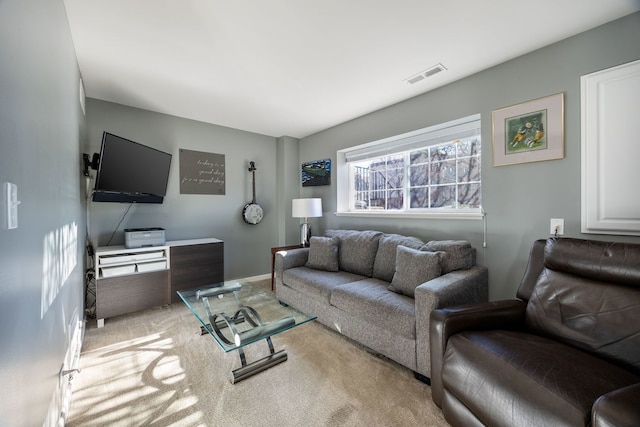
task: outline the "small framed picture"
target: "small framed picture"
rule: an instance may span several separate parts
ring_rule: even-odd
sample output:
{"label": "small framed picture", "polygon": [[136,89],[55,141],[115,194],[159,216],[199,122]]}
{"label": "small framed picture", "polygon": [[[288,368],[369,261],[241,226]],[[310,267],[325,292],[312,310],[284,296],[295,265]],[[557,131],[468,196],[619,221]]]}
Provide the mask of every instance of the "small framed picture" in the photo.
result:
{"label": "small framed picture", "polygon": [[564,158],[564,93],[550,96],[499,109],[492,112],[493,160],[493,166],[501,166],[532,162],[560,159]]}
{"label": "small framed picture", "polygon": [[302,187],[331,185],[331,159],[325,159],[304,163],[302,164],[301,175]]}

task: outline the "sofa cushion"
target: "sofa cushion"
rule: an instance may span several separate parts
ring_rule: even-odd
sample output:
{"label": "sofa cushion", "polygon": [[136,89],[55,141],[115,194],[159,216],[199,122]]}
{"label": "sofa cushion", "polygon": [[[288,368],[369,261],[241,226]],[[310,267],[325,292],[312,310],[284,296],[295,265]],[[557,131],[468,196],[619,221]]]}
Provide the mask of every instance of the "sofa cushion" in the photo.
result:
{"label": "sofa cushion", "polygon": [[391,282],[396,269],[396,250],[399,245],[415,249],[419,249],[424,245],[423,241],[417,238],[404,236],[396,234],[383,234],[380,238],[373,269],[372,277]]}
{"label": "sofa cushion", "polygon": [[282,280],[284,285],[297,290],[310,296],[311,297],[320,298],[326,303],[328,303],[330,294],[333,288],[340,285],[360,280],[364,278],[363,276],[345,272],[330,272],[319,270],[311,269],[307,267],[295,267],[284,271]]}
{"label": "sofa cushion", "polygon": [[373,272],[373,266],[378,246],[379,240],[383,233],[376,231],[336,230],[325,230],[325,237],[337,237],[340,241],[338,256],[340,270],[369,277],[371,277]]}
{"label": "sofa cushion", "polygon": [[415,302],[410,298],[387,290],[388,283],[379,279],[369,278],[363,280],[334,287],[331,292],[330,303],[334,306],[354,317],[365,320],[381,328],[389,330],[406,337],[416,339]]}
{"label": "sofa cushion", "polygon": [[458,399],[485,425],[589,425],[592,405],[598,397],[608,392],[640,381],[640,377],[595,356],[547,338],[515,331],[495,330],[491,331],[468,331],[457,334],[449,338],[442,368],[442,381],[445,389]]}
{"label": "sofa cushion", "polygon": [[443,268],[442,275],[453,271],[470,269],[474,264],[474,249],[468,241],[460,240],[449,240],[435,241],[436,240],[426,243],[420,250],[436,252],[437,251],[444,251],[447,255],[443,262]]}
{"label": "sofa cushion", "polygon": [[389,290],[414,298],[415,288],[421,284],[440,276],[442,269],[442,260],[446,253],[442,252],[428,252],[405,247],[401,245],[397,247],[396,266],[396,270],[389,287]]}
{"label": "sofa cushion", "polygon": [[338,250],[339,242],[338,238],[320,237],[315,236],[310,238],[310,243],[308,260],[305,266],[314,269],[336,272],[339,270],[338,259]]}

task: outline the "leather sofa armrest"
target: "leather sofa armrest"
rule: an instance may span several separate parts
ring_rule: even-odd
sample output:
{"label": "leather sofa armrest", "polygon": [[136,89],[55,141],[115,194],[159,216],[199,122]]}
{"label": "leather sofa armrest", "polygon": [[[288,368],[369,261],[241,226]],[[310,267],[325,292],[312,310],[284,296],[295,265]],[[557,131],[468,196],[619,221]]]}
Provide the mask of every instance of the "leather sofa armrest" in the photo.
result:
{"label": "leather sofa armrest", "polygon": [[504,301],[488,302],[439,309],[432,311],[430,325],[431,376],[431,383],[432,399],[437,406],[441,407],[442,403],[443,388],[441,372],[446,345],[449,337],[459,332],[466,330],[511,329],[518,329],[523,327],[526,307],[526,303],[519,300],[502,300]]}
{"label": "leather sofa armrest", "polygon": [[640,426],[640,409],[639,405],[640,399],[640,383],[639,383],[610,392],[598,398],[592,408],[592,427],[599,427]]}

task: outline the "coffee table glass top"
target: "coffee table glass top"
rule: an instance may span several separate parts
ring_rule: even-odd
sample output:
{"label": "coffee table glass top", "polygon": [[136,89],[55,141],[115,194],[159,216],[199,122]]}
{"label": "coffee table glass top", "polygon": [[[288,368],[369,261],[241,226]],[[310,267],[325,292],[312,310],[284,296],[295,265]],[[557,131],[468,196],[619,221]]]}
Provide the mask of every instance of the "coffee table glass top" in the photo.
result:
{"label": "coffee table glass top", "polygon": [[291,307],[282,305],[268,288],[251,282],[241,281],[226,281],[189,290],[176,292],[196,317],[202,325],[202,332],[210,334],[225,352],[229,352],[311,321],[317,317],[307,315]]}

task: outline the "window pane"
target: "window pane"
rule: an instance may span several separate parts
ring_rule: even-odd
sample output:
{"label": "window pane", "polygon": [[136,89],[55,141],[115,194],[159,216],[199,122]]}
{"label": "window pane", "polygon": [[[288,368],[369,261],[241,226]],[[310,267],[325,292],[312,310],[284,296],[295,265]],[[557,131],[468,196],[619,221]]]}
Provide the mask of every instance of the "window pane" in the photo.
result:
{"label": "window pane", "polygon": [[466,158],[459,159],[458,164],[458,182],[480,181],[480,159],[477,157],[468,157]]}
{"label": "window pane", "polygon": [[412,166],[410,169],[410,186],[417,186],[428,185],[428,181],[429,175],[428,176],[429,166],[426,164],[416,166]]}
{"label": "window pane", "polygon": [[404,192],[401,190],[390,190],[389,193],[388,204],[387,209],[392,209],[394,210],[403,209],[404,205],[403,201],[404,197]]}
{"label": "window pane", "polygon": [[459,207],[476,208],[481,207],[481,189],[480,184],[462,184],[458,186],[458,199]]}
{"label": "window pane", "polygon": [[410,165],[414,165],[422,163],[427,163],[429,160],[429,150],[427,149],[422,149],[424,150],[415,151],[411,152],[410,157]]}
{"label": "window pane", "polygon": [[383,189],[382,191],[372,191],[370,194],[369,208],[372,209],[385,209],[386,201],[386,193]]}
{"label": "window pane", "polygon": [[456,154],[455,144],[447,144],[439,146],[430,148],[430,152],[431,154],[430,158],[431,162],[435,162],[455,158]]}
{"label": "window pane", "polygon": [[410,191],[410,201],[411,199],[410,208],[429,208],[428,201],[429,203],[428,196],[428,187],[423,187],[421,188],[412,188]]}
{"label": "window pane", "polygon": [[458,156],[466,156],[477,155],[481,153],[481,146],[479,137],[472,139],[461,141],[458,145]]}
{"label": "window pane", "polygon": [[371,159],[368,166],[369,168],[372,172],[383,171],[386,169],[386,160],[383,158],[379,159]]}
{"label": "window pane", "polygon": [[367,193],[363,192],[357,192],[355,195],[354,202],[354,206],[356,210],[368,209],[368,197]]}
{"label": "window pane", "polygon": [[369,190],[375,191],[387,188],[386,187],[386,179],[385,172],[386,172],[383,168],[382,170],[372,171],[370,177],[369,186]]}
{"label": "window pane", "polygon": [[446,186],[441,186],[431,187],[431,208],[454,207],[456,202],[455,197],[455,185],[448,185]]}
{"label": "window pane", "polygon": [[354,166],[354,189],[356,192],[361,191],[365,191],[369,189],[369,169],[361,166]]}
{"label": "window pane", "polygon": [[430,181],[431,185],[456,183],[456,163],[454,159],[450,161],[438,162],[431,165]]}
{"label": "window pane", "polygon": [[404,184],[404,169],[392,169],[387,172],[387,188],[392,189],[403,188]]}

